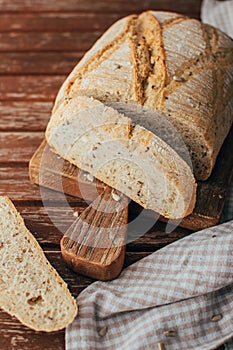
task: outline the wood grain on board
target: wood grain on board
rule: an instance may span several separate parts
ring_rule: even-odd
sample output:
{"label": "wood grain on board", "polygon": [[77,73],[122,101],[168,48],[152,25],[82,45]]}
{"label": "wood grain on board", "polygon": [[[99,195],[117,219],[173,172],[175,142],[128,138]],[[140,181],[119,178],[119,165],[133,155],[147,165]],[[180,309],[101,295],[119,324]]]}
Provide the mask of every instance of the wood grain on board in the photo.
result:
{"label": "wood grain on board", "polygon": [[[60,86],[64,80],[66,76],[64,75],[49,76],[47,75],[7,75],[3,76],[0,76],[0,101],[4,101],[8,100],[13,101],[33,101],[53,101]],[[30,102],[27,107],[30,111]],[[15,112],[17,113],[17,109]]]}
{"label": "wood grain on board", "polygon": [[63,258],[73,271],[92,278],[104,281],[112,280],[119,276],[122,269],[125,257],[125,248],[127,240],[128,206],[128,201],[127,197],[106,185],[101,194],[78,216],[74,222],[65,233],[60,242],[61,252]]}
{"label": "wood grain on board", "polygon": [[[82,51],[62,52],[59,53],[51,51],[47,52],[48,51],[43,52],[39,51],[40,52],[0,52],[0,74],[8,75],[20,75],[23,71],[27,71],[27,75],[59,75],[68,74],[82,57],[84,54]],[[12,64],[9,67],[9,62]]]}
{"label": "wood grain on board", "polygon": [[[67,32],[80,32],[100,30],[104,31],[113,23],[123,16],[125,12],[117,13],[112,12],[108,13],[99,12],[97,16],[95,12],[83,12],[79,11],[75,12],[36,12],[36,16],[34,12],[26,12],[22,13],[8,12],[2,13],[0,12],[0,32],[6,33],[7,32],[60,32],[58,33]],[[60,44],[61,49],[64,47]],[[34,10],[38,9],[36,6]]]}
{"label": "wood grain on board", "polygon": [[32,46],[34,51],[41,51],[39,52],[48,51],[67,51],[65,52],[74,51],[79,51],[88,50],[97,39],[101,36],[102,31],[96,30],[95,31],[83,32],[37,32],[39,33],[31,32],[20,32],[0,33],[0,51],[13,51],[14,49],[17,51],[31,51]]}
{"label": "wood grain on board", "polygon": [[[53,102],[37,101],[32,101],[31,100],[29,104],[28,101],[0,101],[0,114],[1,118],[0,127],[0,132],[9,133],[10,132],[14,133],[14,135],[17,135],[16,132],[22,133],[31,132],[33,136],[35,132],[42,131],[44,132],[46,126],[49,120],[50,116],[50,112],[52,108]],[[5,137],[3,133],[0,136],[0,142]]]}
{"label": "wood grain on board", "polygon": [[[38,144],[43,140],[44,136],[44,132],[33,132],[35,133],[27,132],[0,132],[0,148],[1,152],[0,163],[8,163],[12,162],[17,163],[28,163],[30,159],[30,155]],[[14,152],[12,152],[12,147],[14,147]]]}

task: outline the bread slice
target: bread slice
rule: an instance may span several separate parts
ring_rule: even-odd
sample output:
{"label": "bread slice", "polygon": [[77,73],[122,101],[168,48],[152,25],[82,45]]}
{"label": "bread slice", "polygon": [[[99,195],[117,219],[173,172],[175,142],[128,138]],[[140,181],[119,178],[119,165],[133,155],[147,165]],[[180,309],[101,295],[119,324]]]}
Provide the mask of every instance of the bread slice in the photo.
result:
{"label": "bread slice", "polygon": [[[132,120],[115,109],[107,106],[95,99],[83,96],[77,96],[64,101],[53,115],[46,130],[46,138],[51,148],[62,157],[82,169],[90,173],[110,186],[120,191],[144,207],[156,211],[168,218],[181,218],[191,213],[194,207],[196,195],[196,183],[190,168],[184,160],[163,140],[139,125],[133,125]],[[85,193],[82,194],[85,199]]]}
{"label": "bread slice", "polygon": [[148,11],[138,15],[132,15],[122,19],[112,25],[107,31],[94,45],[74,69],[62,86],[57,96],[53,112],[55,112],[61,102],[67,97],[83,94],[109,104],[111,102],[136,102],[151,109],[162,112],[178,131],[183,138],[191,156],[195,177],[200,180],[205,180],[210,176],[220,149],[231,127],[233,120],[233,42],[227,35],[216,29],[195,19],[191,19],[177,13]]}
{"label": "bread slice", "polygon": [[27,229],[22,218],[19,214],[10,200],[4,196],[0,196],[0,307],[13,316],[14,316],[25,325],[34,330],[47,332],[56,331],[62,329],[72,322],[77,313],[77,308],[75,300],[71,295],[65,283],[58,274],[55,269],[51,266],[33,235]]}

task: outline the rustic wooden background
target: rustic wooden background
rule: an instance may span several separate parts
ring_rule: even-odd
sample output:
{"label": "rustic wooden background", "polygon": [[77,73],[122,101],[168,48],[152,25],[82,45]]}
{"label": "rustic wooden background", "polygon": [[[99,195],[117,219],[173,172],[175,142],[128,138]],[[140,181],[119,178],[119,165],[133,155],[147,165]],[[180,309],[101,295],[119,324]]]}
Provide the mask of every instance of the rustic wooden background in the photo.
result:
{"label": "rustic wooden background", "polygon": [[[46,253],[47,257],[65,280],[74,296],[90,284],[93,280],[73,274],[62,262],[59,247],[59,241],[62,234],[52,223],[43,206],[39,189],[29,181],[28,172],[28,162],[44,137],[44,131],[49,118],[51,108],[56,94],[60,85],[76,63],[100,35],[117,19],[131,13],[138,13],[146,9],[169,10],[179,12],[199,19],[201,0],[128,0],[12,0],[0,0],[0,194],[6,194],[10,197],[25,220],[26,224],[36,237]],[[14,318],[0,311],[0,350],[32,349],[65,350],[64,331],[48,334],[36,333],[23,326]],[[188,230],[178,229],[176,233],[164,234],[164,224],[158,223],[149,233],[127,246],[126,265],[138,260],[153,251],[171,242],[188,234]],[[50,212],[64,228],[69,226],[74,218],[71,211],[67,212],[67,208],[56,202],[56,196],[51,191],[47,194],[50,199]],[[68,200],[74,210],[82,211],[87,204],[77,199]]]}

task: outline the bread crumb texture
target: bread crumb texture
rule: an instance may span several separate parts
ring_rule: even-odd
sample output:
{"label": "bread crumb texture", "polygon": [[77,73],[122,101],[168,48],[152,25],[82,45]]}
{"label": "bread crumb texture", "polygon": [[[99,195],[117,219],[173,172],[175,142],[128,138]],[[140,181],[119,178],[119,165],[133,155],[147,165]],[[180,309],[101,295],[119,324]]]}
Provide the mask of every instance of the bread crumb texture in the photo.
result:
{"label": "bread crumb texture", "polygon": [[[64,158],[114,188],[120,191],[144,207],[158,212],[167,218],[181,218],[190,213],[195,205],[196,183],[189,166],[168,144],[148,130],[138,125],[133,125],[131,119],[121,114],[116,110],[95,99],[84,96],[77,96],[69,100],[65,108],[60,107],[53,115],[47,128],[46,133],[50,146]],[[81,193],[85,199],[85,193]]]}
{"label": "bread crumb texture", "polygon": [[0,298],[0,307],[11,315],[14,316],[25,325],[34,330],[48,332],[62,329],[72,322],[77,313],[77,308],[75,300],[71,295],[65,283],[58,274],[55,269],[51,266],[33,235],[27,230],[21,217],[10,200],[6,197],[1,196],[0,199]]}

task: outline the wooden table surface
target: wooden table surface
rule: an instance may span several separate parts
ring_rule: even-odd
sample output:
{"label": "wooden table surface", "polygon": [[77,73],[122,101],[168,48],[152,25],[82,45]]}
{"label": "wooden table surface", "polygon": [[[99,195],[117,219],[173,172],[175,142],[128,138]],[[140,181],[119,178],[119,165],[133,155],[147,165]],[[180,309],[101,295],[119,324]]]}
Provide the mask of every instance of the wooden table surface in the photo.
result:
{"label": "wooden table surface", "polygon": [[[49,118],[54,99],[60,85],[76,63],[100,35],[116,20],[131,13],[138,13],[147,9],[167,10],[176,11],[199,19],[201,0],[132,0],[128,1],[120,0],[0,0],[0,193],[10,197],[25,220],[27,226],[38,240],[52,264],[68,284],[71,291],[75,297],[93,280],[72,273],[62,261],[59,248],[59,243],[62,233],[53,224],[44,208],[39,188],[31,183],[28,176],[28,162],[44,137],[44,131]],[[47,334],[34,332],[21,325],[16,319],[0,311],[0,350],[33,349],[61,350],[65,349],[64,331]],[[158,223],[144,236],[127,245],[126,266],[138,260],[159,248],[190,233],[184,229],[179,229],[174,233],[168,234],[164,233],[164,224]],[[67,210],[54,200],[50,204],[50,212],[60,225],[65,228],[71,224],[73,218]],[[73,199],[69,201],[76,210],[82,211],[87,204],[79,199]]]}

